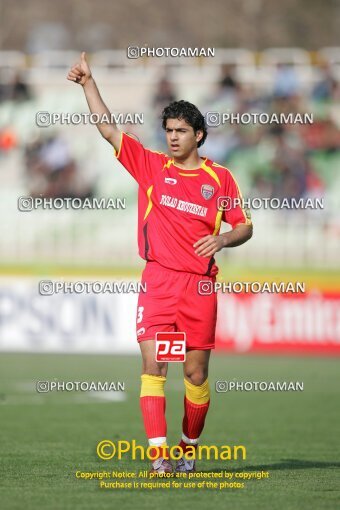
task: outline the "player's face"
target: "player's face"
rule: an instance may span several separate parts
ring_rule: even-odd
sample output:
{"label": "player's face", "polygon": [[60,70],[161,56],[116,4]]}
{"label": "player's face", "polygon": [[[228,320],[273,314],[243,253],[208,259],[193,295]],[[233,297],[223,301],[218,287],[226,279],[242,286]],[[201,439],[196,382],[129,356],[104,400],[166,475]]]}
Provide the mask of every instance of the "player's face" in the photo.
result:
{"label": "player's face", "polygon": [[166,137],[169,150],[171,155],[177,159],[184,159],[189,156],[192,152],[197,150],[197,144],[203,135],[203,131],[197,131],[195,135],[193,127],[188,124],[184,119],[168,119],[166,125]]}

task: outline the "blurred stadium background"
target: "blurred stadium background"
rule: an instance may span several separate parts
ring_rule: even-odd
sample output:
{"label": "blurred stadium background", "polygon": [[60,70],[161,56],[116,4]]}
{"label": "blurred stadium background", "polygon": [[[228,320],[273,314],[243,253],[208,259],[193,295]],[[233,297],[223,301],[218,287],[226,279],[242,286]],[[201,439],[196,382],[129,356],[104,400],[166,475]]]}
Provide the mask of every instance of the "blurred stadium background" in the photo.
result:
{"label": "blurred stadium background", "polygon": [[[217,254],[222,281],[304,281],[307,289],[306,295],[220,295],[218,335],[218,354],[212,362],[210,380],[234,378],[242,380],[304,380],[307,388],[303,396],[226,396],[227,407],[216,405],[205,433],[205,442],[226,441],[219,423],[228,423],[228,437],[240,442],[240,435],[253,446],[249,469],[273,468],[278,477],[260,492],[251,491],[253,499],[231,496],[239,508],[266,508],[261,493],[271,499],[271,509],[294,508],[294,497],[301,497],[299,508],[323,508],[324,490],[336,465],[336,442],[338,365],[335,357],[340,351],[340,50],[338,46],[339,4],[290,0],[280,6],[267,0],[222,2],[218,0],[197,7],[196,2],[168,1],[166,7],[153,1],[49,3],[31,0],[29,13],[15,1],[0,1],[0,301],[1,401],[4,412],[3,458],[12,464],[4,494],[5,508],[16,508],[12,488],[18,480],[24,483],[27,508],[38,508],[41,501],[53,508],[67,508],[62,502],[50,504],[49,493],[58,498],[64,484],[70,508],[86,508],[84,496],[98,508],[108,508],[109,500],[99,500],[93,488],[80,493],[64,474],[78,466],[102,469],[102,464],[88,460],[96,440],[115,431],[117,438],[128,432],[143,440],[142,426],[135,417],[138,401],[138,359],[124,356],[138,353],[134,332],[136,295],[38,295],[39,280],[138,280],[144,263],[137,257],[137,186],[127,172],[114,160],[112,150],[91,125],[36,126],[36,112],[76,113],[88,111],[81,87],[66,81],[67,69],[77,60],[82,49],[87,51],[95,79],[111,112],[144,113],[144,124],[120,126],[153,150],[165,150],[159,118],[162,107],[172,100],[183,98],[196,104],[202,111],[312,113],[315,121],[310,125],[227,125],[210,129],[202,153],[233,170],[245,197],[324,198],[324,210],[253,210],[254,237],[247,245]],[[77,380],[107,379],[111,377],[126,379],[129,389],[122,402],[98,409],[89,396],[36,395],[32,381],[39,379]],[[18,211],[18,197],[126,197],[127,210],[54,210]],[[156,58],[126,59],[126,46],[216,47],[215,58]],[[180,410],[174,405],[182,395],[182,379],[177,366],[169,379],[170,406],[180,426]],[[51,489],[39,481],[52,461],[39,454],[39,432],[53,463]],[[299,358],[247,355],[253,352],[269,354],[299,354]],[[199,509],[207,495],[194,494],[192,501]],[[74,441],[81,428],[84,432],[75,458]],[[336,494],[329,492],[325,508],[334,508]],[[8,444],[19,437],[24,438],[13,452]],[[222,351],[236,352],[243,356],[227,357]],[[176,441],[175,429],[170,425],[170,439]],[[306,354],[329,355],[307,360]],[[37,402],[40,406],[41,423],[35,412]],[[149,500],[140,500],[141,508],[149,507]],[[112,355],[88,357],[84,353]],[[306,423],[314,426],[306,433]]]}

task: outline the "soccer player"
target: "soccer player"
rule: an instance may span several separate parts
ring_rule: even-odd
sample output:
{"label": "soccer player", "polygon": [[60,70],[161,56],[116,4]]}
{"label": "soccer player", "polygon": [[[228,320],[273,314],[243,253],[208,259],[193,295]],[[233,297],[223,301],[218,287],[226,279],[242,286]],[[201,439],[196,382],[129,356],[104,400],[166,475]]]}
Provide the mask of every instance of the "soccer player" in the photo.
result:
{"label": "soccer player", "polygon": [[[179,444],[184,454],[176,463],[176,470],[186,472],[195,471],[195,460],[184,455],[189,445],[196,448],[203,429],[210,402],[208,371],[210,352],[214,347],[217,306],[216,293],[207,291],[214,284],[218,270],[213,256],[223,248],[239,246],[252,237],[252,225],[248,213],[239,205],[220,211],[218,204],[218,197],[227,197],[231,200],[242,198],[237,183],[228,169],[206,158],[201,158],[197,150],[208,136],[204,117],[194,105],[186,101],[172,102],[163,110],[162,125],[165,131],[169,155],[144,148],[136,139],[120,131],[113,121],[96,124],[101,134],[114,148],[116,157],[139,184],[138,199],[138,235],[139,255],[147,261],[142,277],[147,290],[139,296],[136,322],[137,336],[143,360],[140,401],[146,434],[155,459],[152,464],[153,471],[158,473],[171,472],[173,467],[166,453],[167,427],[165,416],[165,399],[164,388],[168,368],[167,363],[155,362],[155,336],[157,332],[182,331],[186,333],[186,360],[184,364],[184,380],[185,390],[182,435]],[[103,102],[83,51],[79,63],[71,68],[67,78],[82,85],[91,113],[111,118],[110,112]],[[233,230],[219,235],[221,220],[230,224]]]}

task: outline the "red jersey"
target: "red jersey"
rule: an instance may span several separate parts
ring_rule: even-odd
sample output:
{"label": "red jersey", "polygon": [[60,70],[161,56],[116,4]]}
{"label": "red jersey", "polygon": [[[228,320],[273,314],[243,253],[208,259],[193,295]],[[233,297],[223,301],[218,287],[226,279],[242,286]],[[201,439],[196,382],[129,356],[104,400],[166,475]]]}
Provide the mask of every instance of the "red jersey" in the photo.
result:
{"label": "red jersey", "polygon": [[193,244],[201,238],[210,234],[218,236],[222,220],[234,227],[239,224],[251,224],[250,220],[240,205],[228,211],[219,210],[218,197],[242,198],[237,183],[228,169],[206,158],[201,158],[201,167],[191,170],[185,170],[175,165],[173,159],[164,153],[152,151],[143,147],[141,143],[125,133],[122,133],[121,143],[116,157],[139,184],[138,199],[138,243],[140,256],[147,261],[155,261],[169,269],[210,276],[216,275],[218,271],[214,257],[204,257],[196,255]]}

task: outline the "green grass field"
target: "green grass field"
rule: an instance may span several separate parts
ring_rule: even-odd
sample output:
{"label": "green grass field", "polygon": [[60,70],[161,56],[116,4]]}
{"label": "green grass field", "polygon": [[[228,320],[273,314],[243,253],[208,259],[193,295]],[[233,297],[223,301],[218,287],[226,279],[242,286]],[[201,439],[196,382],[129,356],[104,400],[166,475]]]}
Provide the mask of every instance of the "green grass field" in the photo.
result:
{"label": "green grass field", "polygon": [[[310,358],[243,356],[212,356],[210,377],[212,402],[202,440],[206,444],[246,445],[248,459],[235,461],[200,461],[198,471],[269,471],[269,479],[247,481],[243,489],[158,489],[154,490],[100,489],[97,480],[77,480],[75,471],[138,471],[149,467],[148,463],[141,461],[102,461],[96,455],[96,444],[102,440],[136,439],[139,444],[146,444],[138,407],[140,363],[139,357],[120,356],[1,354],[0,369],[1,474],[0,483],[0,508],[33,510],[48,509],[148,509],[152,508],[215,509],[268,509],[275,510],[340,509],[340,402],[339,398],[340,378],[339,360],[327,358]],[[40,394],[35,391],[35,381],[56,379],[62,381],[125,381],[126,389],[122,401],[103,400],[83,392],[56,392]],[[166,386],[167,396],[168,439],[171,445],[178,441],[181,428],[183,393],[181,367],[175,363],[170,368]],[[242,392],[214,393],[215,380],[234,380],[242,381],[304,381],[304,392]]]}

